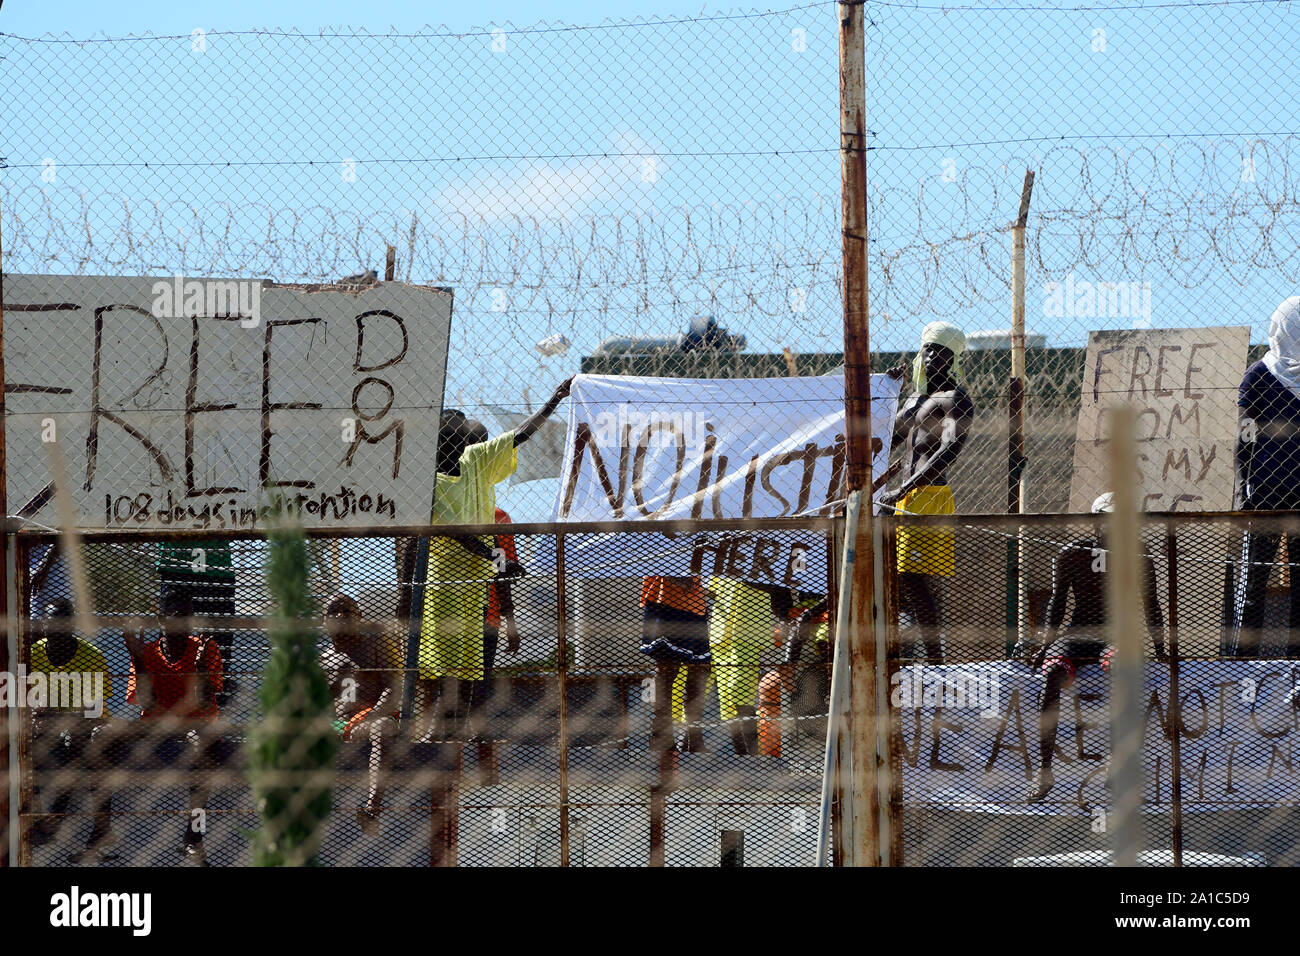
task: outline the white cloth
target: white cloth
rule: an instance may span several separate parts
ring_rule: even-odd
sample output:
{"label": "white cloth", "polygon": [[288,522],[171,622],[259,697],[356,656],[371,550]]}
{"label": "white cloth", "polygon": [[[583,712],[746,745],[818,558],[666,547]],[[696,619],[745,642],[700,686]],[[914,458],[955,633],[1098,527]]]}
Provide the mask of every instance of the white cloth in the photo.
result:
{"label": "white cloth", "polygon": [[1269,333],[1269,349],[1263,360],[1269,372],[1300,399],[1300,296],[1291,296],[1280,304],[1271,317]]}

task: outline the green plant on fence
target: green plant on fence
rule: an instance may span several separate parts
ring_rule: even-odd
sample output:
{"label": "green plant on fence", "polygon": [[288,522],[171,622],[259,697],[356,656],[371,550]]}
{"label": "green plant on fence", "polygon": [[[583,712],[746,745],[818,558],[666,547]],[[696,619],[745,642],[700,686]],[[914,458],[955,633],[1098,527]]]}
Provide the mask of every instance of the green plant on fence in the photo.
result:
{"label": "green plant on fence", "polygon": [[260,697],[262,716],[249,738],[249,776],[262,826],[253,837],[253,862],[259,866],[314,866],[322,835],[323,825],[330,812],[338,738],[331,728],[332,698],[318,655],[319,628],[314,624],[308,584],[309,556],[306,540],[300,528],[278,528],[269,535],[270,549],[268,584],[274,605],[270,655],[261,682]]}

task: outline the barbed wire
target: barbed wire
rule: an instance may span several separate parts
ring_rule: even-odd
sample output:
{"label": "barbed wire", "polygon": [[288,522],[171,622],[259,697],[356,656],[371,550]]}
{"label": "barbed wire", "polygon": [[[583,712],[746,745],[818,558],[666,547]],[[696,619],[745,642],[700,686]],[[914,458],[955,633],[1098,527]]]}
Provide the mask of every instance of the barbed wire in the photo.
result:
{"label": "barbed wire", "polygon": [[[626,328],[628,316],[655,310],[675,319],[712,306],[735,317],[794,323],[839,304],[838,197],[817,194],[743,203],[694,204],[676,208],[602,212],[574,218],[451,213],[434,209],[368,213],[258,203],[205,205],[163,200],[148,202],[5,182],[5,269],[67,272],[268,276],[283,280],[324,281],[376,261],[387,243],[397,244],[404,279],[454,286],[458,312],[489,312],[509,326],[525,313],[542,314],[555,324],[604,317],[607,329]],[[1177,142],[1172,146],[1055,147],[1043,155],[920,178],[914,186],[872,184],[868,203],[873,223],[873,311],[885,322],[916,316],[945,316],[1009,296],[1007,221],[1019,198],[1021,169],[1038,170],[1027,240],[1031,267],[1048,282],[1075,272],[1194,288],[1225,278],[1241,286],[1268,272],[1292,283],[1300,279],[1300,246],[1292,238],[1300,205],[1295,135],[1276,140]]]}

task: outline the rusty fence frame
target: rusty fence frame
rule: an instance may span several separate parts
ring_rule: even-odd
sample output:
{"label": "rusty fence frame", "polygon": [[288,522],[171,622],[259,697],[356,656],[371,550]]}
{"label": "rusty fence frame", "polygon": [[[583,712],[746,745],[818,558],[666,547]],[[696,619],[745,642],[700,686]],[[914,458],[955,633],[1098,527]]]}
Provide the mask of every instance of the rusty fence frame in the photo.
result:
{"label": "rusty fence frame", "polygon": [[[539,522],[517,522],[507,526],[513,535],[553,536],[556,544],[555,587],[556,680],[558,695],[560,866],[571,865],[571,803],[568,776],[569,727],[566,692],[572,663],[568,658],[569,587],[565,563],[565,538],[586,534],[727,535],[807,531],[824,534],[827,541],[827,591],[834,608],[844,516],[824,516],[738,519]],[[460,779],[464,768],[464,743],[447,743],[453,752],[440,755],[431,779],[429,802],[429,865],[457,866],[459,846],[458,817]],[[1,806],[11,865],[32,866],[31,838],[33,766],[27,722],[0,715],[14,732],[2,748],[17,774],[6,774],[6,794],[16,797],[17,833],[8,825],[15,815],[8,806]],[[8,632],[18,656],[1,670],[27,664],[30,617],[18,612],[30,598],[28,556],[33,548],[55,542],[61,536],[54,531],[30,528],[18,519],[10,519],[5,531],[6,561],[10,594]],[[413,525],[304,530],[308,540],[415,539],[425,551],[430,537],[453,535],[500,535],[502,524],[470,524],[453,526]],[[119,543],[152,544],[173,541],[247,540],[262,536],[246,529],[196,529],[86,530],[81,533],[83,544]],[[673,791],[678,763],[676,751],[665,751],[657,761],[657,782],[649,788],[648,866],[664,866],[665,822],[668,795]],[[832,860],[843,859],[839,821],[847,800],[847,780],[842,787],[837,775],[833,812]],[[271,617],[236,615],[219,619],[223,629],[267,629]],[[420,620],[419,586],[415,586],[409,621]],[[411,623],[407,656],[408,674],[417,626]],[[199,625],[217,624],[218,619],[195,618]],[[831,614],[831,638],[835,641],[838,630]],[[409,715],[409,695],[404,707]]]}
{"label": "rusty fence frame", "polygon": [[[564,543],[567,536],[593,533],[722,534],[791,531],[825,532],[828,542],[828,594],[837,590],[844,517],[837,515],[805,518],[520,523],[509,525],[513,534],[554,535],[556,543],[556,680],[559,686],[560,800],[561,865],[570,865],[570,800],[567,777],[568,723],[566,690],[571,668],[565,638],[569,617]],[[874,516],[881,544],[877,556],[885,581],[878,618],[885,622],[886,671],[880,676],[886,686],[903,665],[896,558],[898,530],[904,526],[994,531],[1011,537],[1099,523],[1099,516],[1079,514],[1029,515]],[[1141,524],[1150,539],[1164,541],[1168,603],[1167,625],[1172,717],[1178,717],[1179,668],[1185,659],[1179,644],[1179,529],[1214,526],[1238,532],[1258,521],[1281,533],[1300,536],[1300,512],[1225,512],[1153,513],[1143,515]],[[887,707],[887,752],[878,755],[885,769],[880,797],[888,838],[882,846],[883,864],[895,866],[908,864],[903,815],[906,800],[901,769],[901,723],[898,708]],[[457,755],[430,804],[430,863],[455,866],[458,852],[457,789],[461,758]],[[16,611],[27,594],[27,562],[16,560],[34,546],[55,540],[54,532],[29,530],[12,521],[6,532],[6,563],[9,567],[10,619],[25,636],[27,623]],[[402,538],[427,539],[431,534],[495,535],[502,526],[486,524],[442,527],[424,525],[307,530],[311,539]],[[660,757],[658,782],[649,791],[650,820],[647,864],[664,866],[664,827],[666,800],[672,789],[677,755],[670,750]],[[207,529],[127,532],[84,531],[84,542],[249,539],[249,531]],[[1170,846],[1174,866],[1184,865],[1180,753],[1181,730],[1171,738]],[[843,763],[831,783],[834,792],[831,854],[836,866],[844,860],[842,820],[851,792]],[[30,755],[21,747],[25,734],[19,733],[20,800],[30,794]],[[31,863],[25,824],[14,842],[19,853],[10,863]],[[263,628],[270,619],[237,617],[225,624]],[[844,630],[832,615],[832,640],[839,640]],[[21,664],[26,655],[24,639],[16,642]],[[870,524],[863,522],[858,537],[872,533]]]}

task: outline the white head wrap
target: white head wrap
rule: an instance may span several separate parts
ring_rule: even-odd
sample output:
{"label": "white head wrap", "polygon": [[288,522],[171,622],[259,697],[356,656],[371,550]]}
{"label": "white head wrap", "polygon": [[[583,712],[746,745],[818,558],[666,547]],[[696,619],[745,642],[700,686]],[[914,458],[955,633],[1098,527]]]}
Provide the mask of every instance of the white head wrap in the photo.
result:
{"label": "white head wrap", "polygon": [[1114,512],[1114,492],[1106,492],[1096,498],[1091,505],[1091,513],[1095,514],[1106,513]]}
{"label": "white head wrap", "polygon": [[1300,398],[1300,296],[1293,296],[1286,299],[1277,307],[1270,320],[1269,339],[1269,349],[1263,360],[1269,371],[1296,396]]}
{"label": "white head wrap", "polygon": [[[961,357],[966,345],[966,337],[958,327],[948,322],[936,321],[927,325],[923,331],[921,341],[922,346],[932,343],[945,347],[953,353],[952,376],[959,383],[963,381]],[[925,394],[927,381],[919,350],[913,362],[913,386],[917,393]]]}

